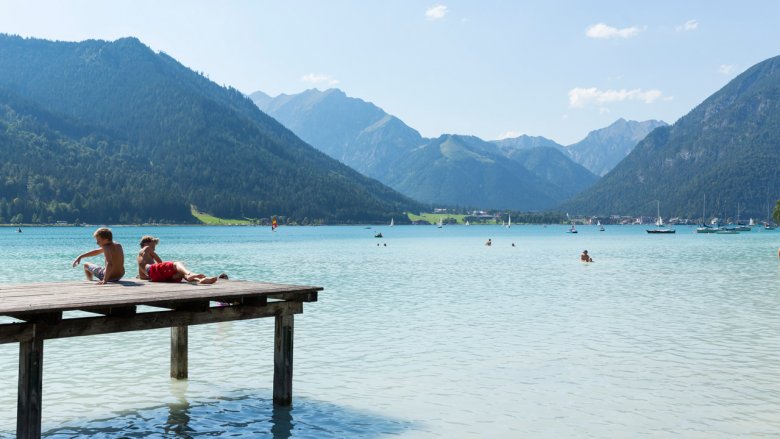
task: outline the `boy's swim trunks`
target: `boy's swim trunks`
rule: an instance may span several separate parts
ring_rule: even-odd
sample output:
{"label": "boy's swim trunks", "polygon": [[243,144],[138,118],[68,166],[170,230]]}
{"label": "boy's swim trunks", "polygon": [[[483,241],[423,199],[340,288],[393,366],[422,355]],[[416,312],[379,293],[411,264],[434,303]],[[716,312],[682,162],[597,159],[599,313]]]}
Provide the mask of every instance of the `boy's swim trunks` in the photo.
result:
{"label": "boy's swim trunks", "polygon": [[174,262],[163,262],[161,263],[152,264],[148,266],[148,273],[149,277],[152,282],[177,282],[181,281],[181,278],[177,279],[173,279],[177,272]]}

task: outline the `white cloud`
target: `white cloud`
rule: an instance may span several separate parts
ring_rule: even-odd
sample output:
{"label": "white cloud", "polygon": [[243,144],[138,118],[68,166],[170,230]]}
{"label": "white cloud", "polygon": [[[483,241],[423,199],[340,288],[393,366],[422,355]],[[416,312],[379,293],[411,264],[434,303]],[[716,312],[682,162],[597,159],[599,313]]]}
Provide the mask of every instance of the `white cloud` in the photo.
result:
{"label": "white cloud", "polygon": [[503,133],[498,136],[498,140],[501,140],[511,138],[515,138],[521,136],[522,134],[521,132],[512,130],[510,130]]}
{"label": "white cloud", "polygon": [[569,91],[569,106],[572,108],[582,108],[591,104],[596,104],[602,107],[606,104],[627,101],[638,101],[643,103],[650,104],[663,97],[662,91],[656,90],[650,90],[644,91],[641,89],[625,90],[627,89],[613,90],[600,90],[594,87],[588,88],[581,88],[577,87]]}
{"label": "white cloud", "polygon": [[621,38],[629,38],[637,36],[641,32],[639,28],[634,26],[620,29],[609,26],[603,23],[599,23],[586,28],[586,36],[598,39]]}
{"label": "white cloud", "polygon": [[719,66],[718,71],[720,73],[724,75],[731,75],[734,69],[734,65],[723,64]]}
{"label": "white cloud", "polygon": [[315,85],[320,85],[333,86],[338,84],[340,82],[338,80],[329,75],[322,74],[316,73],[309,73],[302,76],[301,81]]}
{"label": "white cloud", "polygon": [[447,6],[439,4],[427,9],[425,13],[426,19],[431,20],[438,20],[443,18],[447,14],[448,10]]}
{"label": "white cloud", "polygon": [[693,19],[687,21],[683,24],[676,27],[676,31],[680,32],[685,31],[690,31],[697,30],[699,24],[697,20]]}

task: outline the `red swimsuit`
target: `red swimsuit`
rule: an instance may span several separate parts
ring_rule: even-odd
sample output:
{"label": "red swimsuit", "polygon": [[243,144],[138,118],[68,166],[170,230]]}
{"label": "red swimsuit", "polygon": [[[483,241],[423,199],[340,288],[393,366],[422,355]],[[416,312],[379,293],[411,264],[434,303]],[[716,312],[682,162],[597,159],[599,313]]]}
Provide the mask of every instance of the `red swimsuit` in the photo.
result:
{"label": "red swimsuit", "polygon": [[163,262],[161,263],[152,264],[148,266],[148,273],[149,277],[152,282],[180,282],[181,278],[174,280],[173,277],[178,273],[174,262]]}

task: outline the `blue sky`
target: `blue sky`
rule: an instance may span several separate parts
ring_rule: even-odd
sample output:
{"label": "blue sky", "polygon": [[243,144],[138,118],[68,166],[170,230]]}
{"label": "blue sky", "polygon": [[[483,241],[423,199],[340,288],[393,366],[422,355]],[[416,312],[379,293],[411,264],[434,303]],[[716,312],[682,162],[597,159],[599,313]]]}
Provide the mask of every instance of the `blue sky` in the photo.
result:
{"label": "blue sky", "polygon": [[591,130],[606,126],[620,117],[637,120],[660,119],[672,123],[751,65],[780,54],[780,2],[686,1],[629,2],[625,1],[389,1],[355,0],[312,1],[0,1],[0,32],[57,40],[112,39],[133,35],[157,51],[164,51],[192,69],[206,73],[214,81],[249,93],[260,90],[269,94],[296,93],[309,88],[338,87],[351,96],[371,101],[431,138],[444,133],[473,134],[488,140],[522,134],[546,136],[566,145],[578,141]]}

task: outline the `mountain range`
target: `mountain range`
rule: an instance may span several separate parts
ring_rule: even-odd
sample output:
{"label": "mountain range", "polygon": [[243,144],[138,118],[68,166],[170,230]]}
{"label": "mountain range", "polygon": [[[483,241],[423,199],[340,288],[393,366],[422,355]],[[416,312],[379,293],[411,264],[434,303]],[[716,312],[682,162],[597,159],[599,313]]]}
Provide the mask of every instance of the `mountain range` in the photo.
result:
{"label": "mountain range", "polygon": [[364,176],[306,144],[235,89],[219,86],[163,53],[155,53],[135,38],[124,38],[112,42],[95,40],[73,43],[0,35],[0,153],[3,157],[0,190],[0,218],[27,222],[55,220],[98,222],[195,221],[190,212],[191,205],[217,216],[229,218],[266,218],[276,215],[306,222],[384,221],[391,216],[401,218],[400,212],[420,210],[421,205],[374,180]]}
{"label": "mountain range", "polygon": [[656,121],[638,122],[619,120],[609,127],[592,132],[582,142],[566,147],[544,137],[521,136],[516,138],[487,142],[473,136],[444,135],[434,139],[426,138],[396,117],[388,114],[372,103],[350,97],[338,89],[319,90],[311,89],[297,94],[272,97],[262,92],[255,92],[249,96],[262,110],[278,120],[310,144],[332,157],[414,199],[426,203],[522,210],[540,210],[552,208],[593,184],[599,177],[585,167],[601,172],[617,163],[638,141],[637,137],[665,123]]}
{"label": "mountain range", "polygon": [[661,214],[665,216],[703,217],[705,195],[707,200],[706,217],[735,218],[739,212],[743,219],[749,217],[767,218],[780,192],[780,57],[774,57],[753,66],[735,78],[671,126],[657,128],[638,144],[628,156],[598,182],[562,207],[571,213],[600,214],[626,213],[656,215],[656,199],[660,201]]}

